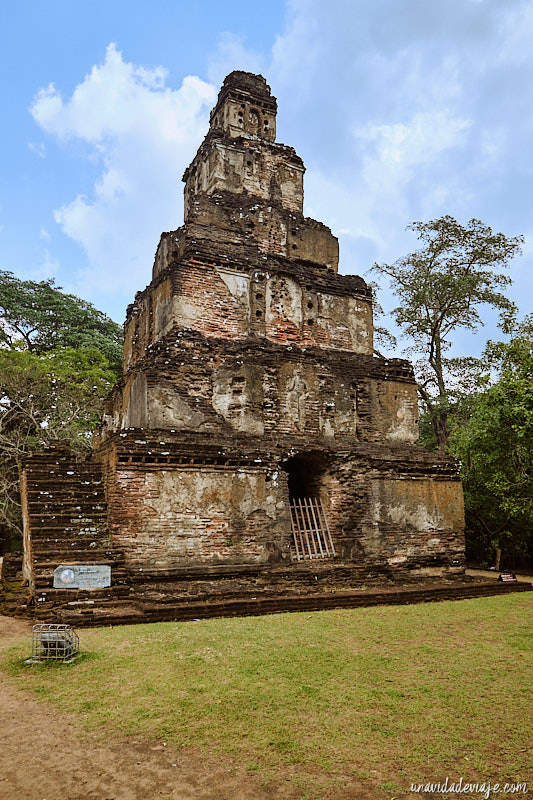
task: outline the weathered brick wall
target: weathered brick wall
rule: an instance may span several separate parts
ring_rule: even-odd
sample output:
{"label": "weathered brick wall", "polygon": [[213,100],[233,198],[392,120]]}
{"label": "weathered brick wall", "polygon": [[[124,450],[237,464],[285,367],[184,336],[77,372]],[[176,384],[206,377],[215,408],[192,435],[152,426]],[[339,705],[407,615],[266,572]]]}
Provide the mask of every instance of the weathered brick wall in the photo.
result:
{"label": "weathered brick wall", "polygon": [[371,482],[371,518],[368,537],[361,542],[369,550],[374,540],[372,532],[376,527],[379,531],[379,542],[373,545],[374,554],[381,556],[392,569],[413,568],[427,572],[433,570],[438,574],[441,567],[446,566],[456,572],[464,570],[464,542],[463,523],[464,517],[462,485],[459,480],[452,481],[431,476],[397,474],[393,476],[375,476]]}
{"label": "weathered brick wall", "polygon": [[24,531],[24,551],[23,574],[32,589],[41,585],[52,586],[54,569],[61,564],[84,564],[107,563],[110,555],[111,543],[108,526],[103,473],[99,464],[89,461],[77,461],[66,448],[52,448],[48,451],[28,456],[23,461],[20,468]]}
{"label": "weathered brick wall", "polygon": [[397,576],[412,571],[440,574],[458,573],[464,571],[464,526],[461,483],[451,461],[447,469],[437,468],[426,459],[419,461],[411,454],[399,451],[396,462],[390,462],[384,452],[381,464],[374,455],[372,464],[361,454],[358,459],[347,458],[342,464],[336,463],[323,479],[324,487],[322,496],[327,508],[331,526],[337,538],[337,551],[342,557],[381,572]]}
{"label": "weathered brick wall", "polygon": [[283,207],[301,212],[303,204],[303,162],[293,149],[275,141],[277,104],[262,76],[252,76],[246,73],[232,73],[226,80],[210,118],[210,129],[196,156],[184,174],[185,188],[185,219],[187,223],[192,200],[200,193],[213,193],[221,190],[233,192],[240,195],[249,194],[259,199],[273,200]]}
{"label": "weathered brick wall", "polygon": [[186,226],[172,234],[164,235],[159,246],[154,265],[153,277],[157,276],[174,260],[180,259],[189,242],[202,242],[203,247],[208,246],[218,253],[224,252],[240,261],[246,256],[255,260],[265,255],[283,257],[292,262],[304,261],[337,273],[339,254],[338,240],[327,226],[313,219],[304,217],[301,212],[290,210],[270,201],[262,201],[255,196],[238,195],[220,190],[215,193],[195,195],[190,201]]}
{"label": "weathered brick wall", "polygon": [[[211,128],[218,128],[233,135],[238,136],[245,132],[252,135],[260,135],[267,140],[274,141],[276,133],[275,127],[277,108],[277,102],[263,76],[241,71],[234,71],[225,78],[216,105],[211,112],[210,117]],[[252,116],[250,112],[254,112],[256,116]]]}
{"label": "weathered brick wall", "polygon": [[209,135],[185,174],[185,221],[188,222],[190,209],[195,196],[202,192],[209,194],[220,192],[231,192],[240,195],[244,193],[252,195],[260,200],[271,201],[275,200],[284,208],[291,211],[302,212],[303,204],[303,179],[304,169],[303,162],[293,149],[282,144],[248,139],[233,139],[229,136]]}
{"label": "weathered brick wall", "polygon": [[306,492],[322,497],[338,557],[356,564],[363,572],[398,576],[419,570],[447,575],[464,569],[461,487],[455,462],[413,447],[345,442],[344,454],[303,435],[299,441],[293,434],[277,431],[255,439],[233,433],[216,436],[216,447],[209,434],[168,432],[128,430],[109,438],[100,455],[107,463],[110,522],[114,545],[125,553],[128,565],[148,569],[169,569],[192,565],[286,563],[291,537],[289,513],[289,473],[294,454],[306,463]]}
{"label": "weathered brick wall", "polygon": [[414,571],[433,571],[435,575],[461,572],[464,568],[464,536],[462,488],[454,460],[405,445],[396,447],[360,444],[339,457],[339,451],[316,450],[301,459],[309,465],[305,479],[307,493],[320,496],[325,507],[337,554],[342,558],[378,574],[400,575]]}
{"label": "weathered brick wall", "polygon": [[[139,373],[128,390],[133,409],[125,418],[125,426],[199,430],[227,429],[229,423],[234,429],[259,434],[266,430],[320,434],[326,437],[353,435],[360,439],[376,440],[390,437],[395,429],[395,439],[411,441],[416,433],[416,425],[406,426],[402,404],[404,384],[393,381],[399,400],[384,431],[379,413],[373,413],[369,386],[378,381],[360,375],[361,367],[345,368],[342,376],[330,366],[323,363],[318,367],[310,355],[302,365],[294,354],[294,361],[277,364],[276,351],[265,355],[254,365],[242,360],[236,367],[234,358],[225,359],[222,363],[216,350],[210,353],[200,345],[182,350],[182,364],[153,364],[144,381],[140,381],[144,373]],[[408,409],[413,409],[414,386],[406,385],[410,391]],[[136,406],[144,402],[142,414]]]}
{"label": "weathered brick wall", "polygon": [[184,565],[283,563],[289,559],[290,527],[288,512],[287,476],[256,453],[245,455],[234,446],[213,447],[209,438],[197,436],[185,438],[170,434],[167,440],[163,432],[157,440],[138,431],[126,431],[106,444],[100,454],[107,476],[107,493],[110,511],[109,523],[114,545],[123,551],[127,566],[166,569]]}
{"label": "weathered brick wall", "polygon": [[206,336],[223,339],[240,339],[256,336],[287,345],[314,346],[373,355],[373,331],[371,302],[368,290],[360,287],[353,293],[354,283],[345,276],[314,274],[311,268],[303,276],[300,270],[283,270],[281,264],[266,264],[260,268],[241,265],[221,265],[196,257],[174,264],[151,285],[148,290],[139,295],[130,310],[125,330],[125,368],[131,367],[144,356],[148,347],[176,329],[196,330]]}
{"label": "weathered brick wall", "polygon": [[185,331],[175,333],[155,345],[134,372],[127,375],[112,408],[106,409],[108,430],[133,427],[226,432],[231,429],[256,435],[274,431],[324,439],[348,437],[348,445],[354,441],[415,442],[418,436],[416,388],[410,366],[404,361],[377,359],[354,353],[345,353],[313,347],[300,348],[267,342],[224,341]]}

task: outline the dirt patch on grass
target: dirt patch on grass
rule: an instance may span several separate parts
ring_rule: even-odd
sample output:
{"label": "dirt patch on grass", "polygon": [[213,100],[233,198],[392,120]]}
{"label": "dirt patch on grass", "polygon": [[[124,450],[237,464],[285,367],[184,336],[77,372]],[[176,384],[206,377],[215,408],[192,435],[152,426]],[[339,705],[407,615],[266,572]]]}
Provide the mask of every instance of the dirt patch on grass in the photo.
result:
{"label": "dirt patch on grass", "polygon": [[[78,726],[73,715],[59,713],[49,704],[36,701],[28,694],[15,688],[0,675],[0,691],[2,699],[2,722],[0,726],[0,800],[55,800],[60,797],[76,800],[208,800],[266,800],[275,796],[282,798],[298,798],[302,794],[287,787],[263,787],[258,780],[227,759],[191,750],[176,750],[158,741],[151,741],[138,737],[130,738],[84,733]],[[10,645],[16,639],[27,634],[29,650],[31,629],[28,623],[0,616],[0,648]]]}
{"label": "dirt patch on grass", "polygon": [[427,784],[446,778],[503,783],[527,780],[527,744],[531,739],[528,686],[531,593],[450,603],[198,621],[93,629],[82,632],[82,657],[74,666],[52,665],[26,667],[22,660],[30,653],[30,624],[0,617],[0,637],[10,649],[0,655],[3,722],[0,726],[0,800],[175,800],[230,799],[235,800],[409,800],[411,782]]}
{"label": "dirt patch on grass", "polygon": [[[179,750],[165,745],[162,741],[136,737],[119,737],[104,730],[96,733],[86,733],[80,726],[74,714],[60,713],[50,704],[36,700],[28,693],[13,687],[12,683],[0,674],[1,715],[0,734],[0,800],[56,800],[61,797],[70,800],[255,800],[298,800],[307,795],[302,789],[285,784],[286,775],[280,775],[280,781],[263,785],[260,779],[229,758],[188,748]],[[323,795],[334,800],[382,800],[388,796],[377,787],[367,786],[347,776],[344,789]],[[0,650],[27,636],[29,653],[31,645],[31,626],[28,622],[0,616]]]}

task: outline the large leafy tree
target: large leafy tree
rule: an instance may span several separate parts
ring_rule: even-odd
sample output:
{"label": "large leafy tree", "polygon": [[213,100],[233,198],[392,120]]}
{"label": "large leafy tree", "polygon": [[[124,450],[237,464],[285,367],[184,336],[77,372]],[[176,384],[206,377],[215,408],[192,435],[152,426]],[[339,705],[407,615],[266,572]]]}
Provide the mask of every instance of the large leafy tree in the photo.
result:
{"label": "large leafy tree", "polygon": [[413,342],[410,350],[423,355],[415,364],[420,398],[429,418],[438,449],[444,452],[448,445],[450,408],[460,394],[472,389],[479,363],[473,358],[451,358],[449,352],[455,331],[460,328],[475,330],[483,324],[481,310],[491,306],[500,313],[502,320],[509,318],[515,309],[513,304],[502,291],[512,282],[504,270],[512,258],[519,252],[523,237],[508,237],[501,233],[494,233],[490,227],[473,218],[465,227],[449,215],[429,222],[415,222],[408,227],[416,232],[422,244],[421,248],[390,264],[376,264],[373,269],[389,278],[393,290],[401,303],[392,313],[403,334]]}
{"label": "large leafy tree", "polygon": [[0,349],[0,528],[8,534],[5,538],[13,540],[21,531],[20,505],[17,461],[26,453],[41,449],[53,442],[63,442],[76,452],[87,452],[91,445],[92,432],[99,422],[104,398],[114,384],[116,377],[104,355],[95,348],[64,348],[40,354],[18,349]]}
{"label": "large leafy tree", "polygon": [[504,561],[512,567],[533,558],[533,315],[528,315],[521,324],[512,326],[512,336],[509,342],[488,343],[484,355],[488,386],[483,390],[463,399],[455,411],[458,423],[449,441],[451,451],[461,459],[467,527],[467,547],[470,557],[479,561],[492,561],[495,552],[501,551]]}
{"label": "large leafy tree", "polygon": [[21,341],[29,352],[39,354],[59,348],[97,348],[106,358],[118,377],[122,367],[122,327],[116,323],[89,303],[73,295],[65,293],[50,280],[37,282],[20,280],[9,271],[0,271],[0,343],[11,346]]}
{"label": "large leafy tree", "polygon": [[25,453],[40,449],[53,442],[62,441],[78,453],[91,447],[92,432],[99,421],[104,399],[121,372],[122,352],[122,330],[119,326],[89,303],[72,295],[64,293],[50,281],[21,281],[10,272],[0,271],[0,539],[15,541],[20,531],[20,505],[17,461]]}

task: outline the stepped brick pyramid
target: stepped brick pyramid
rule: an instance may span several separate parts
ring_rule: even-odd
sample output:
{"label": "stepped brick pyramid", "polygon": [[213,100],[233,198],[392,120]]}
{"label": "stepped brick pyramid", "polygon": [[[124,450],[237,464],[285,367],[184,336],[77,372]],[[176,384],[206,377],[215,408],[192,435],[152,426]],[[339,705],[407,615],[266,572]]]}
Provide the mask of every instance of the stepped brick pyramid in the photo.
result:
{"label": "stepped brick pyramid", "polygon": [[36,603],[46,610],[69,598],[71,609],[91,600],[81,590],[53,589],[53,571],[59,564],[111,564],[112,586],[96,590],[110,602],[127,595],[137,610],[177,606],[194,598],[208,602],[267,592],[280,596],[303,591],[302,586],[352,587],[369,580],[462,576],[464,569],[462,490],[455,461],[417,447],[417,390],[409,362],[374,355],[371,291],[361,277],[338,274],[338,241],[326,225],[303,216],[303,162],[293,148],[276,142],[276,101],[262,76],[236,71],[226,77],[210,119],[210,129],[185,175],[185,225],[162,235],[156,254],[151,282],[128,309],[125,326],[124,375],[107,402],[91,461],[80,465],[61,449],[26,459],[22,471],[26,530],[24,572]]}

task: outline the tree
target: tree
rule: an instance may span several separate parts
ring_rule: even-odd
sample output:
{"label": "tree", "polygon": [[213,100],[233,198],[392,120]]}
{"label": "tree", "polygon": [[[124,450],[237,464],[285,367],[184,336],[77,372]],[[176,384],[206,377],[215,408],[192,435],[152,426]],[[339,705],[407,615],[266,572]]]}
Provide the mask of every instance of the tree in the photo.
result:
{"label": "tree", "polygon": [[38,282],[20,280],[9,271],[0,271],[0,342],[12,347],[17,341],[22,341],[30,353],[42,354],[63,347],[76,348],[97,348],[108,360],[117,377],[122,373],[122,328],[116,323],[89,303],[73,295],[64,293],[50,280]]}
{"label": "tree", "polygon": [[467,549],[471,558],[480,561],[491,561],[493,550],[501,550],[504,560],[512,566],[533,558],[533,315],[528,315],[520,325],[511,324],[512,337],[509,342],[488,343],[484,353],[484,360],[490,385],[483,391],[464,399],[459,410],[461,424],[457,425],[449,440],[451,451],[461,459],[467,528]]}
{"label": "tree", "polygon": [[21,531],[17,460],[25,453],[41,449],[51,442],[62,441],[78,452],[90,449],[93,431],[100,419],[103,400],[121,373],[122,359],[122,328],[88,302],[61,291],[52,280],[39,282],[18,280],[11,272],[0,271],[0,539],[13,540]]}
{"label": "tree", "polygon": [[20,505],[17,461],[26,453],[41,449],[51,442],[63,441],[75,451],[86,452],[90,449],[92,432],[100,420],[103,401],[116,379],[105,356],[95,348],[74,349],[64,348],[41,354],[13,348],[0,350],[0,526],[12,533],[21,533]]}
{"label": "tree", "polygon": [[416,222],[407,227],[415,232],[423,244],[422,248],[400,259],[393,264],[375,264],[373,270],[389,277],[394,293],[402,303],[392,312],[397,324],[413,343],[411,351],[424,352],[424,358],[415,364],[421,401],[429,416],[439,451],[446,450],[450,433],[448,423],[450,406],[461,391],[471,390],[476,380],[475,374],[480,362],[471,358],[452,358],[445,356],[451,345],[453,333],[459,328],[475,330],[483,324],[479,309],[489,306],[497,310],[503,323],[515,310],[514,304],[500,291],[512,282],[502,271],[519,251],[524,237],[508,237],[501,233],[494,233],[490,227],[474,218],[464,227],[449,215],[429,222]]}

